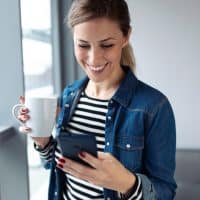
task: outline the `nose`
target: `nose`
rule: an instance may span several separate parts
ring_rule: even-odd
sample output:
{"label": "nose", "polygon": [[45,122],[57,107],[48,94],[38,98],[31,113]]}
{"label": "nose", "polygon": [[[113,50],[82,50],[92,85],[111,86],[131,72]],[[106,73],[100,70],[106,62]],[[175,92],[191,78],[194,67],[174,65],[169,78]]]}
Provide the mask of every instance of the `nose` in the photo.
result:
{"label": "nose", "polygon": [[101,64],[102,60],[103,54],[99,48],[97,48],[93,47],[93,49],[92,47],[88,53],[88,64],[92,65],[96,65],[94,66]]}

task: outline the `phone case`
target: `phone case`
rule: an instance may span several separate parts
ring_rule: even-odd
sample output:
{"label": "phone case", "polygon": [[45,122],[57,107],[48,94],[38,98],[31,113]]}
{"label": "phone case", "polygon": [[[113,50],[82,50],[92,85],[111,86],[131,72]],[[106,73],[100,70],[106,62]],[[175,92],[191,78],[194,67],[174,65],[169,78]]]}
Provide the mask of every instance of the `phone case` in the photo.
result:
{"label": "phone case", "polygon": [[96,157],[97,157],[97,151],[96,140],[94,135],[84,134],[75,134],[64,132],[62,132],[57,138],[57,140],[60,146],[62,155],[75,161],[88,166],[88,164],[79,158],[78,155],[81,151],[84,151],[89,153]]}

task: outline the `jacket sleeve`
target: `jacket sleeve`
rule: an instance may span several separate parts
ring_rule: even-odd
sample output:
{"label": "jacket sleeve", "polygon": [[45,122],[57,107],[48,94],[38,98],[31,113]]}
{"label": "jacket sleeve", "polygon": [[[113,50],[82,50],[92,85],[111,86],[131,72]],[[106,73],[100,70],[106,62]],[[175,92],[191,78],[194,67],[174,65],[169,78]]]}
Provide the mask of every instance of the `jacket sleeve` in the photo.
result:
{"label": "jacket sleeve", "polygon": [[46,146],[42,149],[40,149],[34,142],[34,146],[35,150],[39,152],[40,157],[43,162],[44,167],[47,169],[49,169],[51,164],[54,159],[54,153],[56,146],[56,142],[55,140],[51,135],[50,140]]}
{"label": "jacket sleeve", "polygon": [[173,112],[170,104],[168,100],[164,98],[153,111],[148,113],[148,118],[146,126],[145,138],[144,161],[144,173],[138,175],[141,177],[142,183],[143,196],[144,200],[151,200],[155,199],[164,200],[168,200],[173,199],[175,195],[176,185],[174,178],[175,164],[176,142],[176,136],[175,121]]}

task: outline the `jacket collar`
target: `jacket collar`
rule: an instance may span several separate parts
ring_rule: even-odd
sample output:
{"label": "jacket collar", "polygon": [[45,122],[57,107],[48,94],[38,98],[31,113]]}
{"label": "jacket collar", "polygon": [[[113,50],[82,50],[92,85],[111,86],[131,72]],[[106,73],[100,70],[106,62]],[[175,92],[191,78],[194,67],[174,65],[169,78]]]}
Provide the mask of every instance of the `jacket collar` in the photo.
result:
{"label": "jacket collar", "polygon": [[[135,92],[138,80],[129,67],[124,67],[123,65],[123,68],[126,74],[120,85],[118,89],[112,98],[112,99],[120,104],[125,107],[127,107]],[[89,80],[87,76],[86,77],[76,82],[70,86],[70,90],[73,92],[79,92],[83,91],[87,84]]]}
{"label": "jacket collar", "polygon": [[123,80],[118,89],[112,98],[112,99],[116,101],[120,104],[125,107],[127,107],[133,96],[134,95],[138,80],[129,67],[127,68],[125,68],[125,70],[126,74]]}

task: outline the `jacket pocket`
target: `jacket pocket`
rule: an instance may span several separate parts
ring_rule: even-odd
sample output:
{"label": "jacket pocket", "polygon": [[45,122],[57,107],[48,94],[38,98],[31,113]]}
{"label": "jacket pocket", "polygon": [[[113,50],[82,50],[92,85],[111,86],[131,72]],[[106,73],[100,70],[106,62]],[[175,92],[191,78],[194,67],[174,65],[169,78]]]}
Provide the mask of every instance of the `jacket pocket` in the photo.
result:
{"label": "jacket pocket", "polygon": [[115,155],[125,167],[132,171],[137,169],[137,171],[138,173],[141,169],[142,165],[142,160],[144,145],[144,137],[140,136],[125,136],[121,135],[116,138],[115,147],[114,146],[115,151]]}

